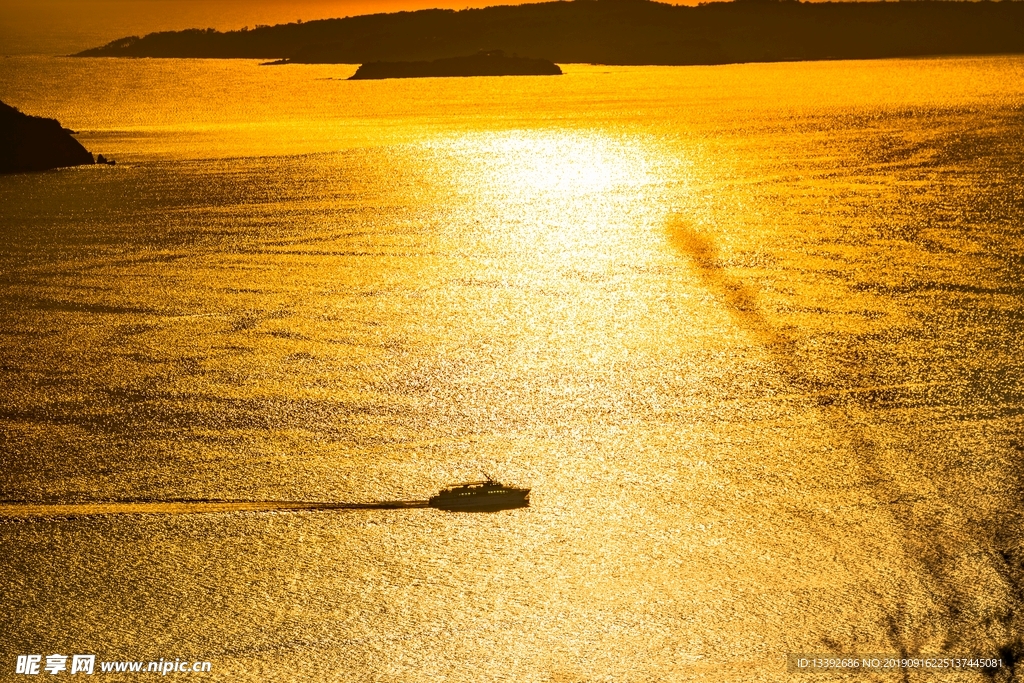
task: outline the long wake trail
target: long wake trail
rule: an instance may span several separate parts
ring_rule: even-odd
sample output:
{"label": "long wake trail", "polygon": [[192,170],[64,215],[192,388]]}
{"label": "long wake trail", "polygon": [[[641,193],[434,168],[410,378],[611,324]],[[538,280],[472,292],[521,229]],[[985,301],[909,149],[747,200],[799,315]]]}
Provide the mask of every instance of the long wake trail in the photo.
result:
{"label": "long wake trail", "polygon": [[396,510],[428,507],[428,500],[404,500],[361,502],[299,501],[265,501],[202,499],[144,500],[122,500],[85,501],[62,503],[18,501],[0,501],[0,518],[55,517],[137,514],[188,514],[250,512],[314,511],[347,510]]}

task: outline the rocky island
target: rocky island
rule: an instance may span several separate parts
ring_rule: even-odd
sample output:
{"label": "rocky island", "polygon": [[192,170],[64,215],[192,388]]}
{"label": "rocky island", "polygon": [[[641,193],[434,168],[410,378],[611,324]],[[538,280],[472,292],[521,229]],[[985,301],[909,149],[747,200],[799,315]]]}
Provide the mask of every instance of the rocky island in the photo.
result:
{"label": "rocky island", "polygon": [[475,55],[459,57],[445,58],[428,61],[389,62],[379,61],[362,64],[349,80],[437,77],[506,76],[531,75],[562,75],[562,70],[549,60],[505,55],[502,50],[480,51]]}
{"label": "rocky island", "polygon": [[94,164],[94,158],[57,120],[27,115],[0,101],[0,173],[11,173],[29,171],[40,171],[63,167]]}

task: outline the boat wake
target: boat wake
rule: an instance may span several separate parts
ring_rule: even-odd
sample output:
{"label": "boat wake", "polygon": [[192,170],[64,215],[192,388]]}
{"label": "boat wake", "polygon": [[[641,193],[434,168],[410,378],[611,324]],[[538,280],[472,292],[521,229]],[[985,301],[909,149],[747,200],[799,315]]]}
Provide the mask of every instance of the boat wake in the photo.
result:
{"label": "boat wake", "polygon": [[428,500],[404,500],[355,503],[320,501],[253,501],[206,499],[181,499],[177,500],[120,500],[61,503],[14,501],[0,502],[0,518],[74,517],[100,515],[151,514],[173,515],[178,514],[307,511],[353,510],[396,510],[428,507]]}

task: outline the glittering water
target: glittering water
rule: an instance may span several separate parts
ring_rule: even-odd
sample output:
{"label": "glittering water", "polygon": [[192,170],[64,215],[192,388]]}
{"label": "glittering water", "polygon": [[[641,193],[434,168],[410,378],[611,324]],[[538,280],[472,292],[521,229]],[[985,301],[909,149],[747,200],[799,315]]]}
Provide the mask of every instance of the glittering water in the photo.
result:
{"label": "glittering water", "polygon": [[[567,681],[786,680],[786,652],[1021,653],[1021,319],[1024,314],[1024,59],[1013,57],[676,68],[566,67],[565,77],[346,82],[352,66],[264,68],[245,61],[7,59],[0,73],[0,98],[31,113],[55,116],[119,165],[0,177],[0,347],[2,354],[0,521],[1,681],[12,677],[17,653],[95,653],[99,659],[199,658],[214,663],[204,680]],[[482,471],[533,489],[531,508],[480,515],[410,510],[273,511],[229,509],[194,515],[169,500],[364,501],[419,498]],[[145,514],[35,513],[23,503],[103,503],[146,500]]]}

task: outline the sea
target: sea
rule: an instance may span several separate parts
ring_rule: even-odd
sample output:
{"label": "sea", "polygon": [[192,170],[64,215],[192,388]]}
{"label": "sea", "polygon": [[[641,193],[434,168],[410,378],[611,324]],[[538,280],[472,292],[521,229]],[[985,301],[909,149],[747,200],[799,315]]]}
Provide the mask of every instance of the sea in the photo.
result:
{"label": "sea", "polygon": [[[347,81],[357,65],[264,65],[252,60],[86,59],[35,54],[0,57],[0,99],[28,113],[58,119],[88,149],[117,163],[0,177],[0,681],[20,681],[35,660],[42,678],[71,676],[73,656],[94,657],[96,681],[154,679],[110,663],[209,662],[208,671],[171,671],[175,681],[593,682],[849,680],[847,668],[800,674],[798,659],[871,656],[904,663],[857,673],[857,680],[933,680],[920,658],[960,656],[999,664],[943,670],[943,681],[1008,681],[1024,675],[1024,435],[1024,56],[1004,56],[677,67],[563,66],[564,76]],[[282,509],[275,501],[322,503],[422,500],[448,485],[487,477],[532,489],[529,508],[474,514],[429,509]]]}

